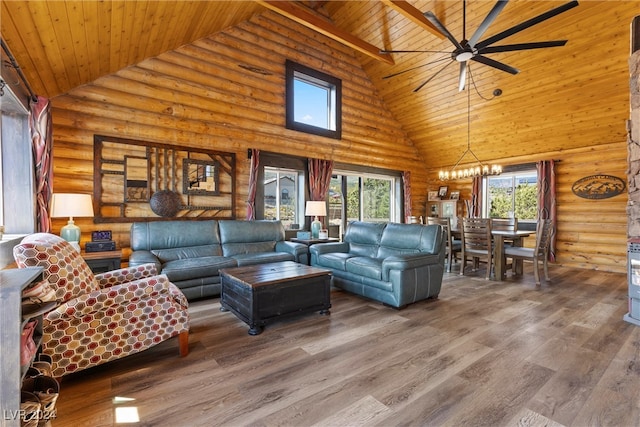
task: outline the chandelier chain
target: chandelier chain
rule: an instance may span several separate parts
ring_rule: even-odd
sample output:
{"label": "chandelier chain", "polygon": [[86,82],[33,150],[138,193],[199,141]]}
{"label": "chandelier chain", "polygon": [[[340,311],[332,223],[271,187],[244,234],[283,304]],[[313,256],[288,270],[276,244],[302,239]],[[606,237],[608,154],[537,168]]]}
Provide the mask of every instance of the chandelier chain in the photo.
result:
{"label": "chandelier chain", "polygon": [[[502,173],[502,166],[493,164],[489,167],[479,160],[475,153],[471,149],[470,143],[471,115],[471,89],[471,85],[481,98],[487,100],[492,98],[486,98],[479,93],[471,72],[471,66],[467,61],[467,85],[466,89],[467,93],[467,147],[450,171],[441,170],[439,173],[439,180],[445,180],[456,179],[490,175],[498,175]],[[478,165],[459,170],[455,170],[463,159],[469,152],[473,157]]]}

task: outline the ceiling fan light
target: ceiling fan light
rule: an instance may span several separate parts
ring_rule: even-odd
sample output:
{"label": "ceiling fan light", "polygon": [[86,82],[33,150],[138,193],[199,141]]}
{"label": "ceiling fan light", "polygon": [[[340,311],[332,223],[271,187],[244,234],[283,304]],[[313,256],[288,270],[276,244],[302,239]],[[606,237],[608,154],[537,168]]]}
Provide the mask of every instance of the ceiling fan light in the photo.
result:
{"label": "ceiling fan light", "polygon": [[460,53],[455,56],[456,61],[461,62],[465,62],[473,58],[474,54],[474,53],[469,51],[465,51]]}

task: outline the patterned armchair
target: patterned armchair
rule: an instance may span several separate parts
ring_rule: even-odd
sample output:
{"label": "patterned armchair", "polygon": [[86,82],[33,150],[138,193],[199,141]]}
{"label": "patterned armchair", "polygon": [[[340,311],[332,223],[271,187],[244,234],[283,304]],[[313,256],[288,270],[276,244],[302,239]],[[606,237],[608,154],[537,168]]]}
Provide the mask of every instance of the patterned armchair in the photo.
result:
{"label": "patterned armchair", "polygon": [[52,376],[59,377],[142,351],[174,336],[179,335],[180,356],[188,355],[189,314],[187,300],[178,288],[163,275],[158,275],[154,264],[147,264],[94,275],[80,255],[68,242],[57,236],[46,233],[37,233],[26,237],[14,249],[14,257],[19,268],[38,266],[44,267],[43,277],[54,288],[60,305],[43,317],[43,331],[42,352],[52,357]]}

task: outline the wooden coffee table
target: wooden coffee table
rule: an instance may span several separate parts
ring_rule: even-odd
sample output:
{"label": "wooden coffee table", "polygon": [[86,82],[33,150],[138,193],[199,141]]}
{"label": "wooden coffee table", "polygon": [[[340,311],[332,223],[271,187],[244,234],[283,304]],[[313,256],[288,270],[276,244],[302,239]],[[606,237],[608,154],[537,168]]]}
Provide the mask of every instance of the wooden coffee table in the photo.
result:
{"label": "wooden coffee table", "polygon": [[261,333],[265,324],[275,319],[302,313],[317,311],[325,315],[330,314],[330,270],[313,267],[289,261],[224,269],[220,270],[221,284],[221,311],[232,311],[236,316],[249,325],[249,335],[257,335]]}

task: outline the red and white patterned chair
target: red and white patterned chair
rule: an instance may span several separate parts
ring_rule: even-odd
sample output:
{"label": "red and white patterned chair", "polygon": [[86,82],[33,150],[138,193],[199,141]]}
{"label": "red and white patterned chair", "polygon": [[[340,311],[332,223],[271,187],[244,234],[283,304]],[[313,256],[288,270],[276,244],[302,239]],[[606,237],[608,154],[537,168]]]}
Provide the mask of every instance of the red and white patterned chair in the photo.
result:
{"label": "red and white patterned chair", "polygon": [[13,249],[14,257],[19,268],[38,266],[44,267],[43,276],[55,290],[57,299],[62,303],[43,317],[43,331],[42,352],[52,357],[52,376],[59,377],[142,351],[174,336],[179,335],[180,356],[188,355],[189,314],[187,310],[188,303],[182,292],[163,275],[158,275],[154,263],[94,275],[79,253],[67,242],[58,236],[46,233],[36,233],[26,237]]}

